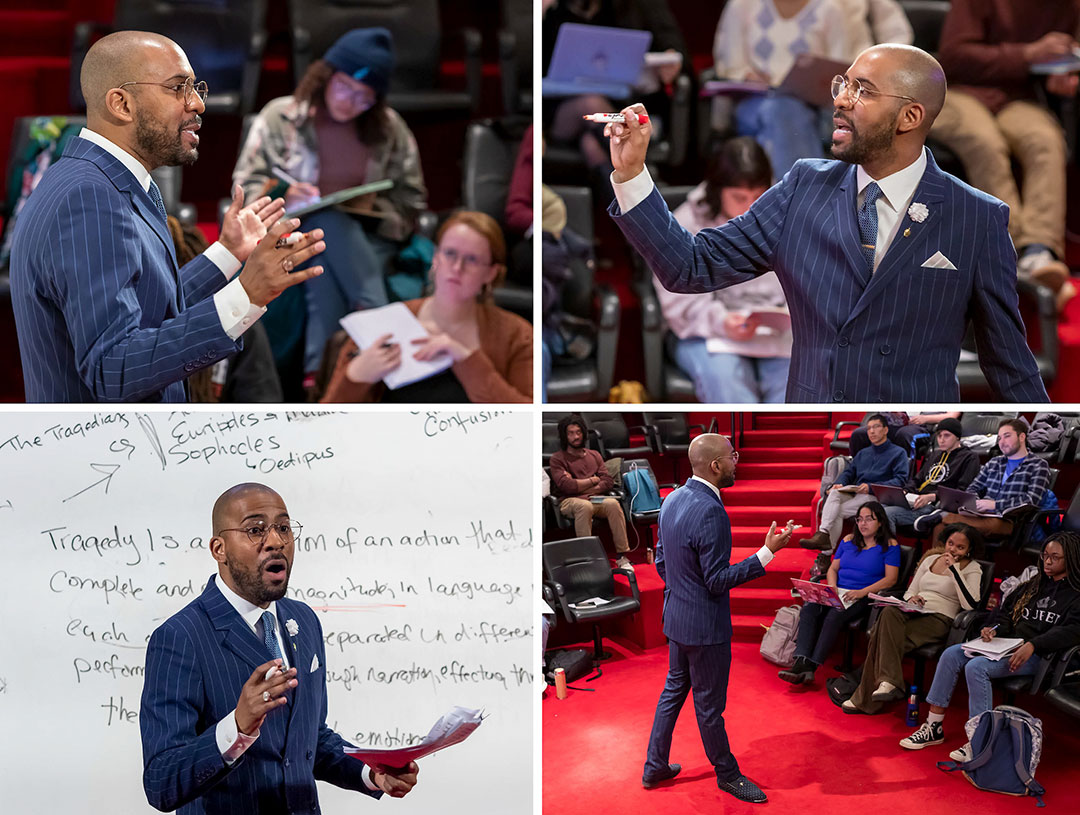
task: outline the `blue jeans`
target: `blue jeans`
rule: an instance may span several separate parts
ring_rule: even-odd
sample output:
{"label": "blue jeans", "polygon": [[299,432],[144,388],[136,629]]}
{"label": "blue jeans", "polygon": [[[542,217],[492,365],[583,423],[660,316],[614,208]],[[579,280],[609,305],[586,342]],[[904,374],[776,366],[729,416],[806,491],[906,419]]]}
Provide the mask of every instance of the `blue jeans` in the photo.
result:
{"label": "blue jeans", "polygon": [[756,358],[726,353],[713,354],[707,351],[705,338],[695,338],[680,340],[672,336],[671,350],[679,366],[694,382],[696,394],[701,401],[707,403],[784,403],[790,361],[788,357]]}
{"label": "blue jeans", "polygon": [[993,700],[991,680],[1002,677],[1032,675],[1036,673],[1042,660],[1034,654],[1016,672],[1009,672],[1008,658],[997,661],[981,657],[968,657],[963,652],[961,643],[946,649],[939,659],[932,684],[926,698],[928,703],[944,708],[948,707],[961,670],[965,672],[969,699],[969,719],[993,708]]}
{"label": "blue jeans", "polygon": [[885,511],[890,523],[891,528],[894,534],[896,534],[898,525],[908,526],[912,526],[916,518],[930,513],[937,510],[936,504],[931,503],[916,510],[908,508],[895,506],[886,506]]}
{"label": "blue jeans", "polygon": [[359,220],[335,208],[328,208],[305,217],[303,227],[306,232],[318,228],[324,229],[326,249],[298,268],[320,265],[324,268],[323,274],[304,283],[307,308],[307,324],[305,340],[305,372],[318,370],[328,338],[339,329],[339,320],[351,311],[385,305],[388,299],[384,278],[386,268],[398,250],[396,243],[367,232]]}
{"label": "blue jeans", "polygon": [[771,92],[765,95],[751,96],[740,101],[735,107],[736,133],[755,137],[769,157],[775,178],[780,179],[789,171],[796,160],[803,158],[823,158],[823,140],[819,125],[819,115],[817,110],[798,99],[784,94]]}

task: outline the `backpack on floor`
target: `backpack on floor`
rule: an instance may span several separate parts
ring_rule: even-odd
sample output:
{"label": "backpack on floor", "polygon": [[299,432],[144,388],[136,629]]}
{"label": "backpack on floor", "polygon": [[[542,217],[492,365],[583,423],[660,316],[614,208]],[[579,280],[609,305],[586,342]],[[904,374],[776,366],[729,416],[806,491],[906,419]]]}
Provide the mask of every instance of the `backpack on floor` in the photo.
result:
{"label": "backpack on floor", "polygon": [[772,623],[766,630],[761,643],[760,652],[764,658],[785,668],[793,666],[799,620],[800,610],[800,605],[791,605],[778,609]]}
{"label": "backpack on floor", "polygon": [[623,475],[623,489],[629,495],[631,512],[648,512],[660,510],[661,502],[658,487],[651,471],[648,467],[639,466],[636,462],[630,461]]}
{"label": "backpack on floor", "polygon": [[564,668],[567,683],[575,681],[593,672],[593,660],[591,651],[583,648],[573,648],[571,649],[558,649],[549,651],[544,654],[544,674],[546,682],[551,685],[555,684],[554,673],[557,668]]}
{"label": "backpack on floor", "polygon": [[1041,797],[1046,791],[1033,777],[1041,756],[1043,734],[1041,720],[1016,707],[1002,705],[970,719],[964,726],[970,741],[972,758],[965,762],[943,761],[936,763],[939,768],[949,772],[960,770],[971,783],[980,789],[1018,796],[1034,796],[1039,807],[1044,807]]}

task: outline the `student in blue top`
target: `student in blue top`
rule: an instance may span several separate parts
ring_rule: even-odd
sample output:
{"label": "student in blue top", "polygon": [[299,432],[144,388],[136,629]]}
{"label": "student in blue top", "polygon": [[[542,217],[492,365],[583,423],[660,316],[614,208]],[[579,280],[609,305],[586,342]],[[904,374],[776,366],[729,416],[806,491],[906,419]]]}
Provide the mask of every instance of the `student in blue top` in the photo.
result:
{"label": "student in blue top", "polygon": [[896,540],[890,537],[890,528],[884,508],[878,501],[871,501],[859,508],[854,532],[840,541],[827,574],[827,583],[838,590],[842,599],[851,605],[842,610],[810,602],[805,603],[801,612],[793,667],[778,672],[780,678],[793,684],[812,683],[816,671],[828,656],[838,634],[850,621],[866,612],[869,603],[867,595],[893,586],[899,578],[900,549]]}

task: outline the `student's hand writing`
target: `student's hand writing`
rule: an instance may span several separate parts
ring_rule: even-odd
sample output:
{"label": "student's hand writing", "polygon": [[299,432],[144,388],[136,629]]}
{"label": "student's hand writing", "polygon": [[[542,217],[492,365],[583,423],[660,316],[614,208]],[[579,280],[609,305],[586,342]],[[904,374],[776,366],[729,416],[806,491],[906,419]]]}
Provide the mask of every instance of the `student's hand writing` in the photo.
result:
{"label": "student's hand writing", "polygon": [[996,627],[985,627],[981,629],[980,634],[982,641],[989,642],[996,636]]}
{"label": "student's hand writing", "polygon": [[373,384],[381,381],[390,372],[398,368],[401,362],[401,345],[397,343],[390,343],[393,334],[385,334],[377,339],[374,343],[358,353],[347,365],[345,373],[348,380],[355,383]]}

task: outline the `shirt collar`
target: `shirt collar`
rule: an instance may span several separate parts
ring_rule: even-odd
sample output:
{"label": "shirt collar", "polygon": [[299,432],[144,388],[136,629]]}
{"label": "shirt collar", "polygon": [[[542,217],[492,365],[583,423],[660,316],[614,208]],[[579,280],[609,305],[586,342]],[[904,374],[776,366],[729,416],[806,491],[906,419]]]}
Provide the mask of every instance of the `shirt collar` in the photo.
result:
{"label": "shirt collar", "polygon": [[253,631],[257,631],[255,625],[261,618],[264,611],[268,611],[276,618],[276,602],[272,601],[266,609],[253,604],[233,591],[220,576],[216,582],[222,594],[240,615]]}
{"label": "shirt collar", "polygon": [[860,195],[869,183],[876,181],[887,204],[895,211],[905,202],[911,199],[927,167],[926,147],[915,161],[906,167],[892,174],[881,179],[872,179],[860,164],[857,168],[857,191]]}
{"label": "shirt collar", "polygon": [[150,174],[142,163],[132,154],[102,135],[84,126],[79,133],[79,137],[91,142],[104,150],[121,162],[134,176],[143,189],[148,192],[151,178]]}
{"label": "shirt collar", "polygon": [[718,488],[711,483],[704,479],[696,475],[691,476],[691,480],[695,480],[707,486],[716,496],[719,500],[721,498],[720,493]]}

